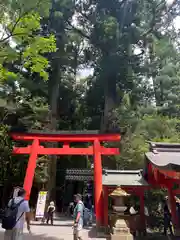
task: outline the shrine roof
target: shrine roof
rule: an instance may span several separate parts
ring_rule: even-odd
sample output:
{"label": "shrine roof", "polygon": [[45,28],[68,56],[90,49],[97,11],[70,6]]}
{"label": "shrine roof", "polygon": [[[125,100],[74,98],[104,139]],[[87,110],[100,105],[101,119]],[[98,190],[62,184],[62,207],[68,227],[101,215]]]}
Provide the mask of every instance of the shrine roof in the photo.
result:
{"label": "shrine roof", "polygon": [[179,172],[180,170],[180,144],[178,143],[168,143],[154,142],[150,142],[150,152],[147,152],[145,155],[147,160],[157,167],[162,169],[171,170]]}
{"label": "shrine roof", "polygon": [[142,175],[142,170],[107,170],[103,170],[103,176],[102,181],[103,185],[110,186],[140,186],[148,186],[148,184],[145,180]]}

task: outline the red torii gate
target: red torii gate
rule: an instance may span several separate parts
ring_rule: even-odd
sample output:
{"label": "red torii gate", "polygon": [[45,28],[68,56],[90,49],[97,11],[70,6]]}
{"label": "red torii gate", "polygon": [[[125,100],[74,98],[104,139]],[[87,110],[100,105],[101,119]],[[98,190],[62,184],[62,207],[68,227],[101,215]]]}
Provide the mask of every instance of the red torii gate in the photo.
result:
{"label": "red torii gate", "polygon": [[[72,132],[46,133],[39,132],[29,133],[12,133],[10,134],[13,139],[17,141],[31,141],[32,143],[26,147],[13,147],[13,154],[29,154],[29,159],[25,177],[24,182],[24,188],[27,192],[26,199],[29,200],[36,166],[36,161],[39,155],[94,155],[94,170],[95,202],[96,222],[98,226],[103,226],[103,205],[102,190],[103,192],[102,183],[102,166],[101,155],[119,155],[119,148],[108,148],[101,146],[101,142],[106,141],[104,142],[115,141],[120,141],[120,134],[99,134],[96,132],[89,131],[85,133]],[[63,147],[59,148],[47,148],[41,145],[41,142],[63,142]],[[70,147],[70,143],[74,143],[75,142],[89,142],[94,145],[86,148],[76,148]]]}

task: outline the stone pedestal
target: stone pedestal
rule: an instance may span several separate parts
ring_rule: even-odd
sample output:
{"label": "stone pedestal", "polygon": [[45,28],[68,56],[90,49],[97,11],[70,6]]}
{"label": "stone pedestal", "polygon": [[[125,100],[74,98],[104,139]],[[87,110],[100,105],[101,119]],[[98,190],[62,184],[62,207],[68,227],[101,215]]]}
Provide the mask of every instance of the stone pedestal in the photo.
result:
{"label": "stone pedestal", "polygon": [[115,217],[116,219],[114,223],[114,227],[112,227],[112,231],[111,238],[113,240],[119,239],[124,240],[132,240],[134,239],[132,233],[131,235],[130,229],[128,225],[129,216],[123,215],[116,215]]}

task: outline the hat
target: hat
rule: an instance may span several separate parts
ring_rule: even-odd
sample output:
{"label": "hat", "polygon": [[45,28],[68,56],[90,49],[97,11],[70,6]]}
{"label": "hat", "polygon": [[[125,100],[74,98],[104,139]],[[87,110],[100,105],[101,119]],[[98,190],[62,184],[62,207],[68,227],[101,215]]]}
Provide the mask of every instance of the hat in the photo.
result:
{"label": "hat", "polygon": [[80,194],[75,194],[74,197],[79,199],[82,200],[82,195]]}

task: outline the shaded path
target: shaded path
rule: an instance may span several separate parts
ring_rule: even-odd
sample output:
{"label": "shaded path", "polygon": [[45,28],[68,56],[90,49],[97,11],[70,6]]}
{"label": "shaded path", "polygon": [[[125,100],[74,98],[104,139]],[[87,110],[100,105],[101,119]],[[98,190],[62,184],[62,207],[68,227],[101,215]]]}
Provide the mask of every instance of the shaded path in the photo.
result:
{"label": "shaded path", "polygon": [[[59,220],[54,222],[54,226],[43,224],[38,223],[40,222],[32,222],[31,228],[32,234],[32,235],[28,233],[26,229],[25,228],[24,234],[24,238],[23,240],[67,240],[73,240],[73,237],[72,232],[73,234],[72,223],[74,223],[70,220],[64,220]],[[93,240],[97,239],[95,230],[90,228],[88,229],[83,229],[83,234],[84,240]],[[3,233],[4,231],[1,227],[0,229],[0,240],[3,240]],[[100,238],[100,240],[105,240],[105,238]]]}
{"label": "shaded path", "polygon": [[[23,240],[73,240],[73,231],[72,227],[73,221],[68,219],[62,218],[61,220],[57,220],[55,221],[53,226],[44,224],[42,224],[39,222],[32,222],[31,228],[32,234],[32,235],[28,233],[26,228],[24,232],[24,236]],[[86,228],[88,229],[83,229],[83,239],[86,240],[106,240],[106,238],[97,238],[95,228]],[[158,236],[158,234],[152,234],[148,237],[137,238],[137,240],[169,240],[172,239],[167,237],[162,236]],[[0,226],[0,240],[4,240],[4,231]],[[180,238],[176,238],[173,240],[179,240]]]}

